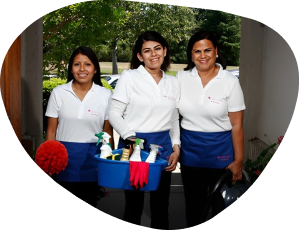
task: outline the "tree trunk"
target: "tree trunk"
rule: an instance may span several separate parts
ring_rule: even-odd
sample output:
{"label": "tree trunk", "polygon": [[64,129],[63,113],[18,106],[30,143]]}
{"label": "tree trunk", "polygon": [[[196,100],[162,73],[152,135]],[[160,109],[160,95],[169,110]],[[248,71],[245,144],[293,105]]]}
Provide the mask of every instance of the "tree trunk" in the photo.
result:
{"label": "tree trunk", "polygon": [[117,58],[117,45],[115,45],[112,53],[112,74],[118,74]]}

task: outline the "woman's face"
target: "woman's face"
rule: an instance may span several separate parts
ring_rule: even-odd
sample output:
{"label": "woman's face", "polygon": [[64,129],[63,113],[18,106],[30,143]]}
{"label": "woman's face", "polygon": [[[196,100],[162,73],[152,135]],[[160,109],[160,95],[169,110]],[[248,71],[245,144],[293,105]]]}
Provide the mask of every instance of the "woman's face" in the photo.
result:
{"label": "woman's face", "polygon": [[72,66],[72,72],[76,82],[81,83],[79,84],[91,83],[93,77],[96,72],[95,66],[87,56],[82,54],[77,54],[79,55],[75,56]]}
{"label": "woman's face", "polygon": [[158,69],[160,70],[162,63],[163,65],[164,57],[166,56],[167,50],[166,48],[163,48],[161,44],[157,42],[153,41],[147,41],[143,43],[141,50],[141,55],[139,52],[137,55],[138,59],[142,62],[144,62],[145,68],[148,70],[154,70]]}
{"label": "woman's face", "polygon": [[207,71],[214,67],[215,65],[217,53],[217,48],[215,48],[213,44],[210,40],[205,39],[195,42],[194,44],[191,52],[192,56],[192,60],[194,63],[198,71]]}

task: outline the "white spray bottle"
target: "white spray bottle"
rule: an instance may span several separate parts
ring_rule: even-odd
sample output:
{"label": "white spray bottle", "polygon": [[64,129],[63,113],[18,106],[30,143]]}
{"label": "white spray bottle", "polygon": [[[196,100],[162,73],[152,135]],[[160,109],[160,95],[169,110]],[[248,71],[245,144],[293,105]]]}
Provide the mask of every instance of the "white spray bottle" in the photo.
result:
{"label": "white spray bottle", "polygon": [[112,155],[112,151],[111,144],[110,145],[109,140],[111,137],[108,133],[104,132],[102,132],[98,134],[95,134],[99,139],[96,145],[98,146],[99,142],[103,143],[102,144],[101,148],[100,149],[101,151],[100,158],[104,158],[105,159],[110,156]]}
{"label": "white spray bottle", "polygon": [[162,146],[154,144],[150,144],[149,146],[151,150],[150,149],[150,153],[145,162],[151,163],[155,163],[156,157],[159,151],[159,148],[162,148]]}
{"label": "white spray bottle", "polygon": [[141,149],[145,148],[144,147],[143,145],[144,141],[145,140],[137,138],[135,141],[135,147],[133,152],[129,160],[131,161],[135,161],[139,162],[143,161],[141,159]]}

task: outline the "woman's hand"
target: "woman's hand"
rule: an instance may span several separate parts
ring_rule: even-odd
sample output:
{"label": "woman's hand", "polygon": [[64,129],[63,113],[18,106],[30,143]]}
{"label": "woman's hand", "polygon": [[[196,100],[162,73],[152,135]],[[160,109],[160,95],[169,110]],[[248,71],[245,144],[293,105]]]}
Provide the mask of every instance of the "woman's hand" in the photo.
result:
{"label": "woman's hand", "polygon": [[238,161],[236,160],[231,163],[231,164],[226,167],[226,169],[231,171],[233,175],[232,181],[235,181],[242,180],[242,175],[243,161]]}
{"label": "woman's hand", "polygon": [[136,137],[135,136],[131,136],[127,138],[126,138],[125,142],[127,147],[128,142],[132,142],[134,144],[129,144],[129,156],[131,156],[134,150],[135,146]]}
{"label": "woman's hand", "polygon": [[165,171],[174,171],[176,168],[177,163],[179,159],[180,154],[180,150],[178,145],[174,145],[173,148],[174,152],[171,154],[168,162],[169,166],[167,167],[166,167]]}
{"label": "woman's hand", "polygon": [[243,109],[242,111],[234,112],[229,112],[229,116],[232,127],[232,137],[234,152],[234,161],[226,168],[232,171],[233,175],[233,181],[241,180],[242,178],[243,159],[244,151],[244,141],[243,120]]}

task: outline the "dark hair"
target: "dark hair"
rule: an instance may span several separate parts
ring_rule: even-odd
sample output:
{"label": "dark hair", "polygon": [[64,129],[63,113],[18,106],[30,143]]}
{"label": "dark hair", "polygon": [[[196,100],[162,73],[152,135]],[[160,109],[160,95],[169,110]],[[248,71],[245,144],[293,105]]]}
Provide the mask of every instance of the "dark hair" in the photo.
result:
{"label": "dark hair", "polygon": [[94,51],[89,47],[83,47],[81,46],[74,50],[70,58],[68,68],[68,73],[67,82],[69,82],[74,79],[74,77],[72,71],[72,67],[74,60],[75,57],[79,54],[81,54],[87,56],[93,64],[96,70],[96,72],[93,77],[92,79],[94,83],[99,85],[102,86],[100,68],[98,59]]}
{"label": "dark hair", "polygon": [[162,35],[155,31],[147,31],[145,32],[139,36],[135,43],[135,45],[133,49],[132,60],[131,58],[130,67],[132,69],[136,69],[141,65],[145,66],[144,65],[144,62],[142,62],[138,59],[137,55],[138,53],[141,54],[141,51],[143,43],[147,41],[154,41],[159,43],[162,45],[163,49],[166,48],[167,50],[166,55],[164,58],[163,65],[162,63],[161,68],[163,71],[167,71],[170,65],[170,48],[167,42]]}
{"label": "dark hair", "polygon": [[203,31],[199,31],[192,35],[190,39],[189,40],[187,48],[187,67],[183,69],[185,70],[189,70],[192,69],[195,65],[192,61],[192,51],[193,47],[196,42],[201,40],[206,39],[212,42],[212,43],[215,49],[216,47],[217,49],[218,58],[216,58],[216,62],[222,65],[223,69],[226,69],[226,62],[224,58],[221,53],[220,48],[215,35],[211,32],[201,30]]}

